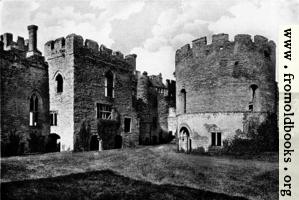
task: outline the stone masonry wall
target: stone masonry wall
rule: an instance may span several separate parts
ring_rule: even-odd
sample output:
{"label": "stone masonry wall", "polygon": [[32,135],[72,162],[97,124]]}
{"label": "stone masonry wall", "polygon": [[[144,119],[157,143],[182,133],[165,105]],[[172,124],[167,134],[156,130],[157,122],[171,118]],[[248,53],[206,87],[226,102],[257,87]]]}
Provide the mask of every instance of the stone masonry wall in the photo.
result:
{"label": "stone masonry wall", "polygon": [[[59,113],[67,113],[63,119],[72,125],[71,129],[67,130],[60,130],[65,134],[72,135],[74,140],[73,145],[75,150],[89,150],[92,135],[97,135],[103,142],[102,147],[105,149],[110,149],[115,147],[115,135],[122,135],[122,147],[132,146],[136,146],[138,142],[139,131],[137,115],[133,108],[132,95],[132,87],[134,79],[134,73],[136,68],[135,63],[136,55],[129,55],[124,58],[120,52],[114,52],[104,46],[99,46],[96,42],[86,39],[84,43],[82,36],[72,34],[64,38],[59,38],[54,41],[47,42],[45,46],[45,51],[51,61],[50,66],[55,66],[55,71],[59,70],[64,75],[65,79],[72,86],[66,92],[67,101],[57,102],[58,98],[50,104],[60,104]],[[97,119],[97,103],[109,105],[116,111],[116,117],[111,120],[103,120]],[[105,97],[105,73],[109,71],[113,72],[114,86],[114,98]],[[131,117],[131,133],[124,133],[124,117]],[[67,106],[71,107],[67,110]],[[55,88],[55,85],[50,87]]]}
{"label": "stone masonry wall", "polygon": [[256,113],[245,114],[240,112],[230,112],[226,113],[200,113],[179,115],[177,118],[177,123],[179,124],[178,129],[179,131],[183,127],[187,127],[190,132],[191,145],[191,149],[197,149],[203,147],[207,151],[211,145],[211,132],[221,132],[221,146],[223,145],[223,141],[227,139],[232,139],[235,134],[242,131],[247,128],[248,122],[253,120],[260,124],[266,119],[267,113],[256,112]]}
{"label": "stone masonry wall", "polygon": [[175,82],[173,81],[167,80],[167,85],[166,87],[162,81],[162,74],[148,76],[147,72],[143,72],[143,74],[138,76],[137,89],[137,105],[138,115],[140,119],[140,137],[139,144],[156,144],[166,142],[169,138],[168,123],[169,107],[174,105],[175,97],[173,89],[175,89]]}
{"label": "stone masonry wall", "polygon": [[[51,133],[54,133],[60,136],[60,146],[61,151],[73,150],[74,142],[73,131],[74,133],[74,57],[73,46],[75,45],[73,39],[74,35],[69,35],[66,39],[62,38],[59,38],[52,42],[46,43],[45,48],[45,54],[49,67],[50,110],[51,111],[55,111],[57,114],[57,125],[51,126]],[[57,84],[56,77],[60,74],[63,79],[63,92],[57,92]]]}
{"label": "stone masonry wall", "polygon": [[[1,136],[2,154],[5,154],[5,146],[9,141],[9,135],[14,134],[20,136],[21,140],[19,146],[14,147],[18,154],[35,151],[42,151],[45,149],[42,143],[39,149],[32,149],[29,143],[31,133],[39,137],[43,138],[44,143],[50,131],[48,114],[49,114],[48,69],[43,57],[35,56],[29,58],[25,58],[25,52],[12,48],[8,51],[2,51],[0,48],[1,83]],[[38,98],[38,122],[37,127],[29,126],[29,118],[30,98],[34,93]]]}
{"label": "stone masonry wall", "polygon": [[255,36],[253,42],[250,35],[236,35],[234,42],[228,41],[228,35],[225,34],[213,35],[212,43],[207,45],[205,37],[193,41],[192,46],[186,45],[177,51],[176,56],[177,100],[177,113],[182,113],[182,105],[181,90],[185,88],[186,94],[187,113],[202,112],[211,112],[248,111],[249,102],[252,100],[252,93],[250,86],[254,84],[258,86],[256,93],[254,105],[254,111],[268,111],[275,112],[276,107],[275,96],[276,85],[275,80],[275,44],[261,36]]}
{"label": "stone masonry wall", "polygon": [[[257,128],[264,120],[267,113],[276,113],[277,109],[277,85],[275,81],[275,43],[262,36],[254,36],[253,42],[250,35],[236,35],[233,41],[229,41],[227,34],[212,35],[212,44],[207,44],[206,37],[197,39],[192,42],[192,48],[188,44],[177,50],[175,59],[176,65],[176,103],[177,129],[179,132],[182,130],[182,134],[178,134],[179,140],[179,145],[187,150],[202,147],[207,151],[211,143],[211,132],[222,132],[221,144],[226,138],[234,136],[237,131],[246,131]],[[190,136],[183,133],[188,129]],[[185,140],[186,136],[191,138]],[[182,127],[186,128],[184,131]]]}

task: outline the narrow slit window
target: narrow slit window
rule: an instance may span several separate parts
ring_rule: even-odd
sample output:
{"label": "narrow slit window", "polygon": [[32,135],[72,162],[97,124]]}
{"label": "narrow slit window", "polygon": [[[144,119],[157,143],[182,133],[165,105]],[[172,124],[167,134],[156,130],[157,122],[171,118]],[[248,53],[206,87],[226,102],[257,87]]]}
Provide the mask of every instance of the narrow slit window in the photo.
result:
{"label": "narrow slit window", "polygon": [[51,111],[50,114],[50,125],[53,126],[57,126],[57,112],[55,111]]}
{"label": "narrow slit window", "polygon": [[221,146],[221,138],[222,140],[221,136],[221,132],[217,132],[217,146]]}
{"label": "narrow slit window", "polygon": [[105,75],[105,96],[108,97],[114,98],[114,76],[112,72],[110,71],[108,71]]}
{"label": "narrow slit window", "polygon": [[125,118],[124,121],[124,132],[127,133],[131,132],[131,118]]}
{"label": "narrow slit window", "polygon": [[183,113],[186,113],[186,93],[185,89],[182,89],[181,92],[181,96],[182,102],[181,100],[182,104],[182,107]]}
{"label": "narrow slit window", "polygon": [[214,146],[216,145],[216,134],[217,133],[213,132],[211,134],[211,143],[212,141],[211,145]]}
{"label": "narrow slit window", "polygon": [[29,125],[32,126],[37,126],[38,122],[38,97],[36,95],[32,95],[30,99],[30,103],[29,118]]}

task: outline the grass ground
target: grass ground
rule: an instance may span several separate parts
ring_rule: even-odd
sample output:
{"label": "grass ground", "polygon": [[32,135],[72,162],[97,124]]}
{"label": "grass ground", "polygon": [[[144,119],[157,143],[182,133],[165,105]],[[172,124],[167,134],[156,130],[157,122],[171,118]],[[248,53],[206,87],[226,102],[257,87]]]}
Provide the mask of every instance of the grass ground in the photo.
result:
{"label": "grass ground", "polygon": [[98,152],[66,153],[54,153],[23,157],[1,158],[1,176],[2,188],[1,194],[3,198],[17,199],[21,197],[32,199],[54,199],[81,199],[85,197],[89,199],[237,199],[232,196],[250,199],[278,199],[278,161],[264,161],[253,159],[240,159],[224,157],[216,157],[176,153],[174,145],[163,145],[152,147],[144,147],[135,149],[113,150]]}

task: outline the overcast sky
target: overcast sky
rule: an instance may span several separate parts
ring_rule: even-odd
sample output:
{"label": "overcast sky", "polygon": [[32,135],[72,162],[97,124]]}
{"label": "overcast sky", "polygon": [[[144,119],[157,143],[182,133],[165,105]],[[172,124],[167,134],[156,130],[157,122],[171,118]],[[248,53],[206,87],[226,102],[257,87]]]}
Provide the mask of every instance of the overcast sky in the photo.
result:
{"label": "overcast sky", "polygon": [[0,5],[0,33],[9,32],[14,33],[14,41],[18,35],[28,38],[27,25],[34,24],[39,25],[38,36],[38,48],[43,52],[43,43],[73,33],[81,35],[84,39],[88,38],[115,50],[119,50],[125,54],[137,53],[137,71],[146,71],[152,74],[162,73],[164,78],[173,78],[175,50],[197,38],[204,36],[210,37],[216,33],[229,33],[231,40],[235,34],[242,33],[263,35],[277,43],[279,25],[299,23],[299,0],[174,0],[50,0],[1,0]]}

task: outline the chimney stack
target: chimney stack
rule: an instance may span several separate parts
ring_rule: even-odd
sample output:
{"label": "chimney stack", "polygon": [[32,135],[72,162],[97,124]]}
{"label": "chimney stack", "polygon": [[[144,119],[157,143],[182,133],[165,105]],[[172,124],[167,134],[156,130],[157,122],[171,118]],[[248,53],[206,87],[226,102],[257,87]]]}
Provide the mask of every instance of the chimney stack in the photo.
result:
{"label": "chimney stack", "polygon": [[0,42],[0,51],[3,51],[4,49],[4,44],[1,40]]}
{"label": "chimney stack", "polygon": [[29,57],[33,55],[41,55],[41,54],[37,49],[37,34],[38,26],[34,25],[29,25],[27,28],[29,32],[29,41],[28,48],[27,57]]}
{"label": "chimney stack", "polygon": [[37,47],[37,34],[38,26],[34,25],[30,25],[26,28],[28,28],[29,34],[29,47],[28,51],[36,51]]}
{"label": "chimney stack", "polygon": [[7,50],[8,50],[9,46],[12,44],[13,40],[13,35],[10,33],[4,33],[3,36],[4,49]]}

